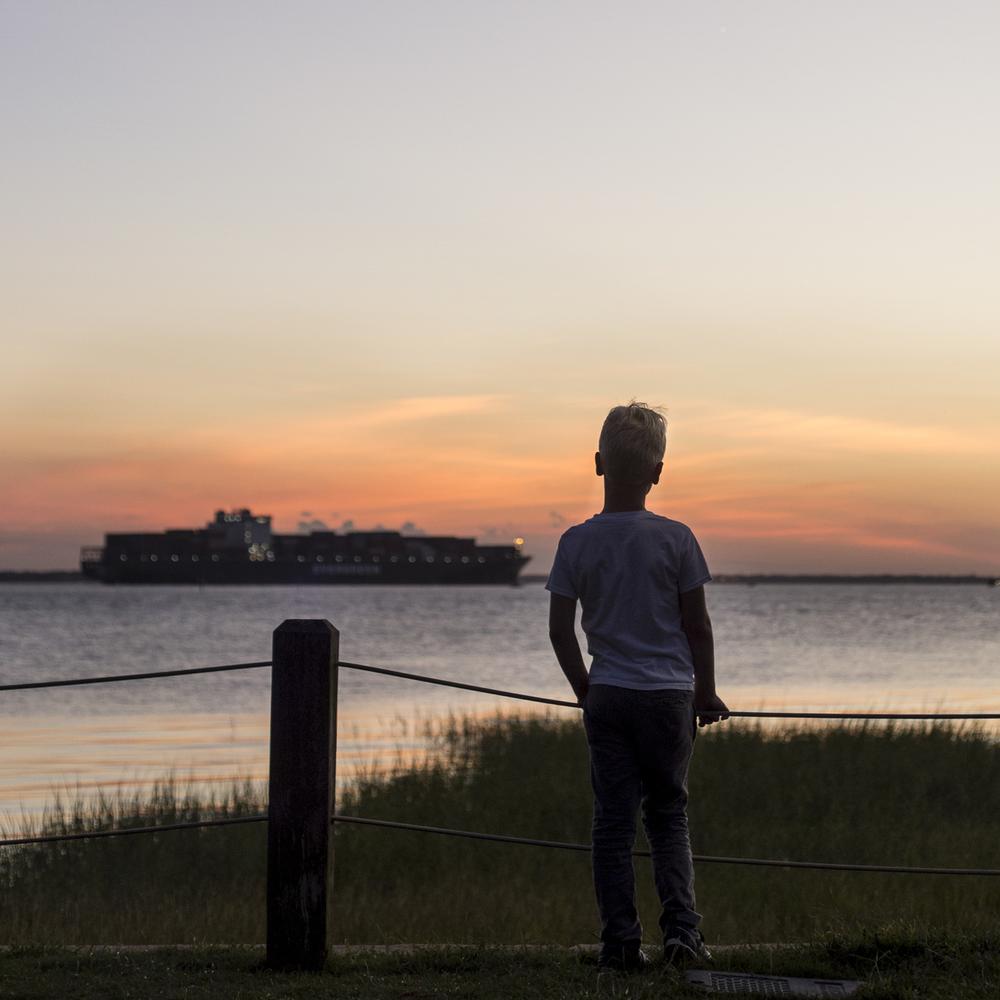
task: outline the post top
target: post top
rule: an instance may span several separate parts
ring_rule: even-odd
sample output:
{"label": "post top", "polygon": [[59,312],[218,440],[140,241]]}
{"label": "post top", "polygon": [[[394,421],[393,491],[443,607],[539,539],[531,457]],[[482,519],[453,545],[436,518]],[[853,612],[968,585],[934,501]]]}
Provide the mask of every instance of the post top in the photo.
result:
{"label": "post top", "polygon": [[325,619],[289,619],[282,622],[275,630],[275,634],[282,633],[317,634],[328,634],[332,636],[339,635],[338,629]]}

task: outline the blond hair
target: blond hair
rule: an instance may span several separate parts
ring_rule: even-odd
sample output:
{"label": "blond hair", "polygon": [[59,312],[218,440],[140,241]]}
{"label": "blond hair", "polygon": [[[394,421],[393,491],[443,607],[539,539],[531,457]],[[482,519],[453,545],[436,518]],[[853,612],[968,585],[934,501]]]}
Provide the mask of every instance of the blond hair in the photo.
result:
{"label": "blond hair", "polygon": [[657,409],[632,399],[628,404],[613,407],[605,419],[599,439],[599,451],[604,472],[608,476],[619,481],[633,483],[651,482],[656,465],[664,459],[666,439],[666,419]]}

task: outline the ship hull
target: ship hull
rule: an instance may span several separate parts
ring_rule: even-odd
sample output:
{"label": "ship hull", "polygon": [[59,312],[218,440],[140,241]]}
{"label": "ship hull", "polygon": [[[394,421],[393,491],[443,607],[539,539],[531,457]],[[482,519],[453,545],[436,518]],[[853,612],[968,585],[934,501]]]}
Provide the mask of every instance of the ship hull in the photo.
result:
{"label": "ship hull", "polygon": [[226,567],[172,565],[165,567],[138,564],[125,567],[103,567],[87,575],[107,584],[138,585],[395,585],[514,585],[528,558],[524,557],[515,564],[474,566],[409,566],[338,564],[319,564],[286,567],[274,564],[262,564]]}

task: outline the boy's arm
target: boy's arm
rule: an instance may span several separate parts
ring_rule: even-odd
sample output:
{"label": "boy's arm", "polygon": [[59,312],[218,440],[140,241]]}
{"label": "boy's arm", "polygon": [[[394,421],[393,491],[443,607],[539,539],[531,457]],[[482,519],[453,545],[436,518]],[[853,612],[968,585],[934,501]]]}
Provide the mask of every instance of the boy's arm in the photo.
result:
{"label": "boy's arm", "polygon": [[700,727],[728,718],[728,708],[715,691],[714,641],[711,624],[706,605],[704,586],[699,586],[679,595],[682,628],[687,638],[691,649],[695,676],[695,709]]}
{"label": "boy's arm", "polygon": [[563,596],[551,592],[549,620],[549,637],[558,661],[577,698],[579,704],[583,703],[589,687],[589,675],[583,660],[575,630],[576,599]]}

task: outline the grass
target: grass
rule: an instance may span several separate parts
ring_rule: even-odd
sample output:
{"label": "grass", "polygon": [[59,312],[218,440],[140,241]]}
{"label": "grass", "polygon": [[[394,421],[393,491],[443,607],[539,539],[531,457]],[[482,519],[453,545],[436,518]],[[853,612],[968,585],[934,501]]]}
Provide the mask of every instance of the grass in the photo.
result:
{"label": "grass", "polygon": [[[856,725],[775,731],[730,724],[699,734],[690,781],[692,835],[696,853],[916,865],[1000,867],[1000,755],[997,744],[979,730],[961,727]],[[264,937],[265,828],[263,824],[0,850],[0,942],[26,946],[51,943],[230,944],[261,942]],[[587,855],[342,825],[336,832],[335,938],[343,943],[570,944],[593,942],[597,929]],[[424,766],[357,778],[338,805],[344,813],[561,840],[588,841],[590,812],[586,751],[578,721],[500,717],[486,722],[453,719],[435,734],[442,752]],[[789,871],[700,864],[696,887],[706,935],[712,942],[780,942],[852,941],[877,929],[905,925],[906,941],[987,940],[1000,923],[1000,879]],[[263,812],[263,788],[237,783],[222,798],[204,799],[168,779],[148,798],[76,798],[55,803],[39,827],[51,833]],[[657,911],[646,861],[638,861],[641,914],[653,941]]]}
{"label": "grass", "polygon": [[[706,995],[685,983],[677,972],[659,967],[638,976],[596,976],[593,957],[581,957],[564,949],[526,950],[440,947],[411,954],[362,952],[333,956],[322,974],[275,973],[262,968],[260,952],[244,948],[165,949],[145,952],[26,948],[0,953],[0,995],[8,1000],[31,1000],[67,996],[87,1000],[115,996],[135,998],[238,998],[242,1000],[277,1000],[281,998],[396,1000],[431,1000],[435,998],[475,998],[479,1000],[567,1000],[592,997],[637,1000],[665,997],[692,998]],[[995,998],[1000,987],[1000,939],[948,937],[921,939],[902,929],[846,939],[831,938],[803,948],[747,949],[727,954],[716,966],[729,971],[863,980],[867,1000]]]}

